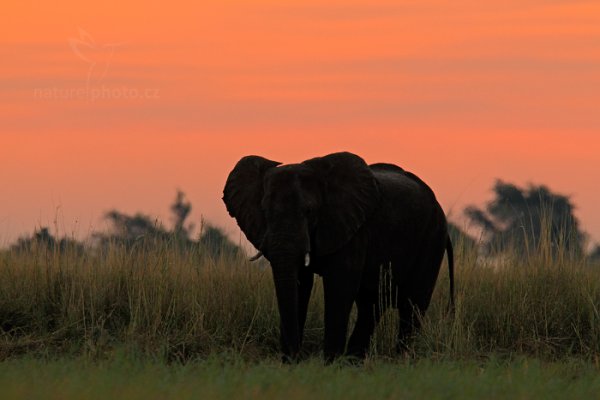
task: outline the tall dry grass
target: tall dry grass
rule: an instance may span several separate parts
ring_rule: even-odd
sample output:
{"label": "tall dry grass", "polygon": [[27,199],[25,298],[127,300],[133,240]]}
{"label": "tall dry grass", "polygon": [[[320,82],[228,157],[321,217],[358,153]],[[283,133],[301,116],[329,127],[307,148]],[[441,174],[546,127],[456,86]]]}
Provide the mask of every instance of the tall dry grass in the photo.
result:
{"label": "tall dry grass", "polygon": [[[0,358],[26,353],[39,354],[87,354],[101,358],[123,348],[169,360],[185,360],[218,352],[233,352],[252,359],[276,356],[278,352],[278,315],[270,270],[267,264],[257,265],[235,256],[212,259],[200,248],[183,251],[174,242],[142,240],[132,249],[117,244],[84,253],[40,247],[25,253],[5,251],[0,254]],[[410,350],[417,356],[461,358],[495,354],[522,354],[553,359],[572,356],[588,358],[600,356],[600,269],[587,266],[585,262],[547,249],[543,241],[525,257],[505,257],[492,263],[482,260],[475,249],[455,244],[457,290],[455,312],[451,315],[447,313],[448,283],[446,264],[442,267],[435,293],[421,331]],[[318,278],[309,310],[304,348],[313,353],[320,351],[323,331],[322,289]],[[370,354],[377,356],[394,356],[397,315],[390,311],[377,329]]]}
{"label": "tall dry grass", "polygon": [[140,241],[133,249],[114,244],[104,249],[85,254],[41,247],[26,253],[4,252],[0,259],[0,321],[3,330],[0,354],[5,355],[30,351],[81,351],[95,353],[105,352],[116,346],[131,346],[139,350],[162,356],[181,358],[218,351],[255,352],[275,350],[277,341],[276,306],[268,268],[258,268],[235,256],[212,259],[204,255],[201,248],[184,251],[173,241]]}

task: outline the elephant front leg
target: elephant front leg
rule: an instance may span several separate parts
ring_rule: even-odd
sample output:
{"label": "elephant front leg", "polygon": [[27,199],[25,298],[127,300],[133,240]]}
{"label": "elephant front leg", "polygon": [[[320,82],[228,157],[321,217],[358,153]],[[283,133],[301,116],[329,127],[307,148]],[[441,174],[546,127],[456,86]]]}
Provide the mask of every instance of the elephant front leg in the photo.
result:
{"label": "elephant front leg", "polygon": [[299,286],[298,289],[298,322],[300,337],[300,345],[302,344],[305,324],[307,315],[308,307],[309,302],[312,290],[314,278],[314,274],[309,270],[303,269],[305,270],[300,271],[298,279]]}
{"label": "elephant front leg", "polygon": [[325,309],[325,323],[324,354],[326,361],[330,362],[344,353],[350,312],[359,287],[360,274],[354,273],[350,273],[346,270],[333,268],[329,271],[323,277]]}

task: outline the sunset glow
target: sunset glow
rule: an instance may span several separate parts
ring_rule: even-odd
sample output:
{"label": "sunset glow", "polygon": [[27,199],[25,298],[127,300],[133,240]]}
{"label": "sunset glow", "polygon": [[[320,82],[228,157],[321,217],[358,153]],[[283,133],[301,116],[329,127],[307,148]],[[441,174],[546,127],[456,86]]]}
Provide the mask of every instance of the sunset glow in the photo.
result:
{"label": "sunset glow", "polygon": [[600,241],[600,192],[597,188],[600,171],[600,2],[555,0],[455,1],[262,1],[234,1],[147,3],[62,1],[61,5],[14,2],[4,6],[0,37],[0,229],[0,246],[40,226],[58,227],[59,233],[85,237],[93,230],[105,228],[101,215],[112,207],[130,213],[140,211],[168,221],[168,207],[178,187],[186,192],[194,207],[192,217],[196,222],[203,216],[237,238],[239,231],[221,201],[223,184],[234,163],[244,155],[257,154],[282,162],[295,162],[336,151],[349,150],[372,162],[393,162],[421,176],[433,188],[450,219],[462,224],[462,209],[469,204],[481,204],[491,197],[490,189],[497,177],[516,184],[539,183],[573,198],[581,224],[595,242]]}

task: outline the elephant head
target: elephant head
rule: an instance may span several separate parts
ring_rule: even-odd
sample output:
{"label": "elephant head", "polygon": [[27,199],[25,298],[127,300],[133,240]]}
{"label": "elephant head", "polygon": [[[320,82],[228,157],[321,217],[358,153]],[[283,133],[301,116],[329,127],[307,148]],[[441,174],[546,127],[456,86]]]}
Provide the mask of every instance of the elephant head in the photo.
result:
{"label": "elephant head", "polygon": [[300,329],[298,323],[298,272],[310,262],[310,257],[324,256],[335,252],[348,243],[366,221],[377,205],[379,198],[377,183],[367,164],[358,156],[344,152],[308,160],[298,164],[285,165],[257,156],[248,156],[241,159],[230,173],[225,186],[223,199],[230,215],[235,218],[248,239],[271,262],[281,321],[282,341],[285,353],[294,357],[300,349]]}

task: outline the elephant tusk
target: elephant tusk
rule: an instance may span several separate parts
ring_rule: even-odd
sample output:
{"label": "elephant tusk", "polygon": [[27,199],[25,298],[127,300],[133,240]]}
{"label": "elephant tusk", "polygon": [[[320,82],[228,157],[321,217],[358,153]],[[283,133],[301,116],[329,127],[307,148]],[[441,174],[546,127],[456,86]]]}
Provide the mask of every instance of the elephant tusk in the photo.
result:
{"label": "elephant tusk", "polygon": [[263,256],[263,254],[260,250],[257,254],[250,258],[249,259],[250,262],[252,262],[257,260]]}
{"label": "elephant tusk", "polygon": [[310,254],[308,252],[305,254],[305,258],[304,263],[305,267],[308,267],[310,264]]}

